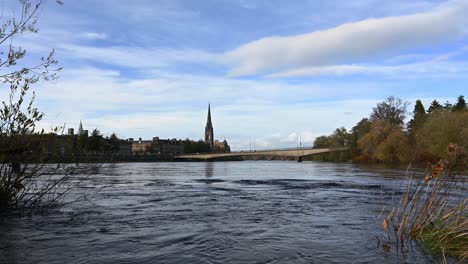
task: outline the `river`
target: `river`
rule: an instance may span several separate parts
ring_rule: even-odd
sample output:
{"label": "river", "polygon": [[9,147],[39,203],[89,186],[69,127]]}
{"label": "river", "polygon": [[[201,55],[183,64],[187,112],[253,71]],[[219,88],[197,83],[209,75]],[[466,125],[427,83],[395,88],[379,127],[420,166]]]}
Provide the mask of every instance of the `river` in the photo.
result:
{"label": "river", "polygon": [[313,162],[269,161],[241,161],[243,162],[179,163],[125,163],[108,165],[100,169],[83,190],[92,195],[89,199],[61,209],[42,214],[25,215],[9,214],[0,216],[0,263],[359,263],[430,263],[434,261],[424,256],[417,247],[404,257],[392,250],[378,245],[377,237],[386,238],[380,227],[381,222],[378,218],[384,204],[389,204],[395,191],[403,186],[405,170],[362,165]]}

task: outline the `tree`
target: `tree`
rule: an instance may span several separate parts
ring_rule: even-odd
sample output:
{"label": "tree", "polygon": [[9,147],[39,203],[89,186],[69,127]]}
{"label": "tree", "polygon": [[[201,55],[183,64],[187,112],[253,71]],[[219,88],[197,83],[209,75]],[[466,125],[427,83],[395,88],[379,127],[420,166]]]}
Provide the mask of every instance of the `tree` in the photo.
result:
{"label": "tree", "polygon": [[350,136],[346,129],[347,128],[342,127],[341,128],[337,128],[330,137],[331,148],[332,147],[344,147],[348,145],[349,141],[349,136]]}
{"label": "tree", "polygon": [[375,152],[376,159],[385,162],[395,163],[400,162],[407,162],[411,161],[414,156],[414,151],[409,141],[407,136],[401,130],[395,129],[385,138],[385,140],[379,144]]}
{"label": "tree", "polygon": [[427,112],[430,113],[431,113],[438,110],[442,110],[443,108],[443,107],[437,100],[433,100]]}
{"label": "tree", "polygon": [[417,100],[413,111],[414,119],[415,123],[414,121],[415,126],[417,126],[421,125],[424,121],[426,116],[426,112],[421,100]]}
{"label": "tree", "polygon": [[414,130],[421,126],[424,122],[426,118],[426,112],[421,100],[417,100],[413,111],[413,119],[408,122],[408,129],[412,135],[414,132]]}
{"label": "tree", "polygon": [[[36,26],[39,12],[46,0],[18,0],[20,10],[17,16],[3,17],[0,28],[0,82],[2,86],[8,86],[10,91],[9,97],[2,101],[0,112],[0,208],[33,208],[58,205],[68,191],[75,186],[69,179],[77,167],[57,162],[58,149],[63,148],[60,138],[56,135],[61,129],[56,127],[51,134],[36,130],[37,122],[41,121],[44,114],[34,107],[35,93],[29,96],[30,87],[40,81],[47,81],[56,78],[56,74],[61,69],[56,67],[57,61],[53,58],[54,52],[53,50],[36,64],[30,64],[29,60],[25,60],[27,54],[26,50],[14,44],[18,36],[28,33],[35,33],[39,32]],[[54,161],[54,164],[46,164]]]}
{"label": "tree", "polygon": [[87,151],[89,142],[88,143],[89,136],[86,134],[81,134],[77,136],[77,150],[75,150],[79,153],[85,153]]}
{"label": "tree", "polygon": [[427,120],[419,130],[416,139],[418,151],[422,152],[426,152],[439,157],[443,156],[446,152],[446,148],[450,143],[457,144],[462,151],[463,149],[465,153],[468,153],[468,143],[466,133],[468,130],[468,112],[458,112],[438,111],[428,116]]}
{"label": "tree", "polygon": [[331,146],[331,140],[329,136],[320,136],[316,138],[313,144],[313,148],[327,148]]}
{"label": "tree", "polygon": [[211,148],[209,144],[202,140],[197,141],[193,141],[187,138],[184,142],[184,152],[187,153],[202,153],[211,152]]}
{"label": "tree", "polygon": [[113,133],[108,140],[109,145],[110,143],[111,148],[111,152],[118,152],[120,149],[120,143],[119,145],[120,140],[119,139],[115,133]]}
{"label": "tree", "polygon": [[457,103],[454,105],[452,110],[455,111],[461,112],[466,111],[464,112],[468,111],[467,104],[464,98],[464,96],[460,95],[458,98]]}
{"label": "tree", "polygon": [[104,139],[102,135],[98,129],[94,129],[91,135],[88,139],[88,151],[95,153],[101,152],[103,149],[103,143]]}
{"label": "tree", "polygon": [[350,153],[353,158],[358,156],[362,154],[362,150],[360,149],[358,145],[358,141],[368,133],[370,132],[371,128],[371,123],[368,118],[363,118],[352,128],[350,138],[349,147]]}
{"label": "tree", "polygon": [[392,96],[387,98],[384,102],[379,103],[376,107],[373,108],[373,112],[370,119],[371,121],[382,120],[387,120],[391,125],[398,126],[402,126],[406,117],[406,110],[409,103],[397,98]]}
{"label": "tree", "polygon": [[443,107],[443,110],[448,111],[452,111],[453,109],[453,104],[452,104],[448,101],[446,101]]}
{"label": "tree", "polygon": [[393,125],[387,120],[378,120],[372,123],[370,131],[368,133],[358,140],[358,146],[363,152],[368,154],[374,156],[380,144],[385,141],[390,134],[395,130],[399,130],[402,129]]}

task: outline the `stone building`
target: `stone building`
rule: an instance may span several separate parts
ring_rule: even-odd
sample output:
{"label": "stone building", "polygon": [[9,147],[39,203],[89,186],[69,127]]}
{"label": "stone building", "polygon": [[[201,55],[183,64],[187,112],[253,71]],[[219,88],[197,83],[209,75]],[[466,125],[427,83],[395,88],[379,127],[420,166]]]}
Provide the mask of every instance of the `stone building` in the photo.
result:
{"label": "stone building", "polygon": [[119,147],[118,154],[125,155],[133,154],[132,153],[133,139],[131,139],[126,140],[119,140]]}
{"label": "stone building", "polygon": [[184,152],[184,145],[182,141],[181,140],[173,139],[160,139],[159,137],[155,137],[154,139],[153,137],[153,152],[157,154],[168,155],[176,155],[183,154]]}
{"label": "stone building", "polygon": [[141,138],[137,141],[132,142],[132,154],[148,154],[169,155],[178,155],[184,153],[184,145],[181,140],[173,139],[160,139],[159,137],[155,137],[151,140],[142,140]]}
{"label": "stone building", "polygon": [[151,140],[142,140],[140,137],[138,141],[133,141],[132,144],[132,153],[135,154],[149,154],[153,153],[153,141]]}
{"label": "stone building", "polygon": [[221,141],[215,140],[214,144],[216,153],[217,152],[230,152],[230,147],[226,140]]}

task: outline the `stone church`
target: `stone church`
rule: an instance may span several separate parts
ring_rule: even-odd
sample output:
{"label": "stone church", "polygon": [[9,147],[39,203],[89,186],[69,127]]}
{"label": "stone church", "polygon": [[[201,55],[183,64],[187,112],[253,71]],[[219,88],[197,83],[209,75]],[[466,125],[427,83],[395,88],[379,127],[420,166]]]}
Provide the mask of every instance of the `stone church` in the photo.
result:
{"label": "stone church", "polygon": [[212,122],[211,118],[211,114],[210,103],[208,106],[208,111],[207,122],[205,128],[205,143],[209,145],[212,152],[230,152],[230,147],[227,142],[226,140],[225,140],[221,142],[217,140],[214,140],[214,135]]}

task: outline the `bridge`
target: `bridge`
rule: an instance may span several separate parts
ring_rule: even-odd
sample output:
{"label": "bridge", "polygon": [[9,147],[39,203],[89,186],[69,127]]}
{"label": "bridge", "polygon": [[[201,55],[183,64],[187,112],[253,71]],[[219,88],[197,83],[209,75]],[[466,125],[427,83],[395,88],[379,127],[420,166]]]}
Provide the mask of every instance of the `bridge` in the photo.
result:
{"label": "bridge", "polygon": [[306,148],[301,149],[290,149],[270,150],[248,151],[241,151],[225,153],[211,153],[189,154],[180,155],[175,157],[175,160],[186,161],[204,161],[227,160],[241,160],[247,158],[257,158],[270,159],[277,158],[290,159],[294,159],[301,163],[304,157],[327,153],[338,152],[342,152],[347,151],[347,148],[324,148],[320,149]]}

